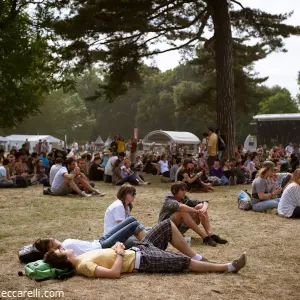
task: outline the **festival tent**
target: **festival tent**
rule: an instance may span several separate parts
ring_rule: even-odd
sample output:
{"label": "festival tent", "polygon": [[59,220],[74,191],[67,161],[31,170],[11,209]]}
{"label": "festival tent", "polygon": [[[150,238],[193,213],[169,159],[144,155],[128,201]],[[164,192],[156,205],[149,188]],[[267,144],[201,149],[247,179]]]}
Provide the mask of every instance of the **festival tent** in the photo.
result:
{"label": "festival tent", "polygon": [[112,142],[112,140],[110,136],[109,136],[104,144],[105,147],[110,147],[110,145]]}
{"label": "festival tent", "polygon": [[50,135],[9,135],[11,136],[7,136],[6,138],[11,147],[16,146],[19,150],[28,138],[29,145],[32,150],[38,142],[40,140],[44,141],[45,139],[49,144],[53,143],[57,143],[61,141],[60,140]]}
{"label": "festival tent", "polygon": [[171,131],[156,130],[149,133],[145,136],[144,141],[146,143],[154,143],[152,142],[163,144],[168,144],[169,142],[187,145],[196,145],[200,144],[200,142],[199,138],[195,135],[189,132],[185,132]]}
{"label": "festival tent", "polygon": [[103,145],[104,143],[100,135],[99,135],[96,141],[95,140],[95,145]]}
{"label": "festival tent", "polygon": [[0,136],[0,143],[7,143],[8,141],[8,139],[4,137]]}

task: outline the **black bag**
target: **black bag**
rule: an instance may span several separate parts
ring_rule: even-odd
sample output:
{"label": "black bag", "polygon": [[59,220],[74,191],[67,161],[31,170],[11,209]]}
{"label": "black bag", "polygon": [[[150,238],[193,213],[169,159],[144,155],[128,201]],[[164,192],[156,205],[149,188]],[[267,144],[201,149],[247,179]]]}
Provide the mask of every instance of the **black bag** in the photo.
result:
{"label": "black bag", "polygon": [[43,253],[38,250],[37,250],[35,246],[31,244],[32,245],[27,245],[22,248],[19,252],[19,260],[23,263],[28,263],[33,262],[38,260],[43,259],[44,255]]}
{"label": "black bag", "polygon": [[27,188],[29,186],[29,182],[28,181],[25,177],[21,176],[16,176],[16,186],[19,188]]}

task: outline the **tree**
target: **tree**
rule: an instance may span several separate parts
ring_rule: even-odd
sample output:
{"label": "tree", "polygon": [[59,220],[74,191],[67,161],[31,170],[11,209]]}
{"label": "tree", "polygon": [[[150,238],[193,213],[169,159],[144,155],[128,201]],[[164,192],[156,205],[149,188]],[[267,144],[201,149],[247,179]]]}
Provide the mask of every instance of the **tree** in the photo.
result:
{"label": "tree", "polygon": [[259,104],[259,109],[260,107],[259,113],[262,114],[274,114],[291,113],[295,113],[299,112],[299,109],[297,103],[293,98],[292,100],[291,94],[288,92],[279,92],[273,96],[263,99]]}

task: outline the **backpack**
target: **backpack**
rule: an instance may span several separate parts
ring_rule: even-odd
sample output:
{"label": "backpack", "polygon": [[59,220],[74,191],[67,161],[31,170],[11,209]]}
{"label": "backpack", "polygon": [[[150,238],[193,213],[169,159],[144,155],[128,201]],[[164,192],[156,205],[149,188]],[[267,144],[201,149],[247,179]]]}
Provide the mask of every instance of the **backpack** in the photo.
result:
{"label": "backpack", "polygon": [[23,247],[19,252],[19,259],[22,263],[26,263],[33,262],[35,261],[43,258],[44,254],[38,250],[36,248],[34,245],[30,244]]}
{"label": "backpack", "polygon": [[224,141],[219,134],[218,136],[217,134],[218,139],[217,142],[218,146],[218,150],[220,151],[224,151],[226,147],[226,145]]}
{"label": "backpack", "polygon": [[251,198],[250,194],[245,190],[241,190],[239,194],[238,195],[238,201],[237,199],[238,204],[238,208],[242,210],[250,210],[252,209]]}
{"label": "backpack", "polygon": [[63,269],[65,270],[53,268],[42,260],[36,260],[38,261],[28,263],[25,267],[25,275],[34,280],[39,281],[50,279],[65,279],[71,277],[75,274],[75,270],[73,269]]}
{"label": "backpack", "polygon": [[15,182],[17,187],[20,188],[27,188],[29,186],[29,182],[28,181],[25,177],[21,176],[16,176],[16,182]]}

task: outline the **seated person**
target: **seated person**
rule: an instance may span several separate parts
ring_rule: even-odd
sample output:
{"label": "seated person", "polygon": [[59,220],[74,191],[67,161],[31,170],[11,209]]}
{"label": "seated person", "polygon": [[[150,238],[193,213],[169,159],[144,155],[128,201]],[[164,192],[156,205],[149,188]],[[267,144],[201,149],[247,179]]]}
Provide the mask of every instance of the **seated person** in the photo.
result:
{"label": "seated person", "polygon": [[160,173],[163,177],[165,177],[169,178],[170,176],[169,163],[165,155],[163,154],[161,157],[161,158],[158,162]]}
{"label": "seated person", "polygon": [[134,164],[133,169],[132,167],[133,171],[142,171],[144,167],[141,157],[142,156],[137,156],[136,161]]}
{"label": "seated person", "polygon": [[34,168],[34,174],[36,177],[37,182],[41,184],[48,185],[49,187],[49,180],[47,175],[46,174],[46,170],[43,163],[43,160],[38,160],[38,161]]}
{"label": "seated person", "polygon": [[36,164],[38,160],[38,156],[36,152],[33,152],[29,158],[27,162],[27,173],[31,175],[34,174],[34,169]]}
{"label": "seated person", "polygon": [[105,182],[108,183],[112,183],[112,172],[114,164],[118,158],[121,161],[123,161],[125,157],[125,153],[119,153],[117,157],[116,155],[111,157],[110,157],[106,164],[104,173],[105,175]]}
{"label": "seated person", "polygon": [[83,159],[82,157],[77,159],[77,165],[79,168],[81,173],[85,175],[86,178],[86,180],[89,172],[89,168],[86,154]]}
{"label": "seated person", "polygon": [[[292,174],[290,173],[278,173],[278,172],[280,169],[280,161],[275,160],[275,161],[272,162],[275,164],[275,169],[274,167],[272,179],[276,189],[276,187],[277,187],[281,187],[283,191],[287,185],[288,185],[292,178]],[[263,165],[264,167],[264,164]]]}
{"label": "seated person", "polygon": [[117,185],[121,185],[127,182],[133,185],[147,185],[148,183],[144,181],[144,180],[143,176],[137,174],[132,171],[130,167],[131,165],[131,163],[129,159],[127,157],[124,161],[124,163],[121,167],[120,166],[122,179],[117,182]]}
{"label": "seated person", "polygon": [[107,149],[106,148],[103,152],[103,157],[101,163],[101,167],[103,167],[105,169],[107,163],[109,159],[112,155],[111,151],[110,151]]}
{"label": "seated person", "polygon": [[[117,242],[126,242],[130,237],[134,235],[138,241],[144,238],[144,231],[136,230],[142,226],[134,217],[130,217],[125,220],[121,222],[105,235],[99,238],[99,240],[89,241],[74,239],[65,239],[62,243],[57,240],[53,238],[40,238],[35,241],[34,245],[39,252],[45,253],[52,249],[54,250],[63,248],[64,249],[73,249],[76,255],[79,255],[93,250],[100,249],[110,248]],[[132,247],[132,243],[127,246]]]}
{"label": "seated person", "polygon": [[51,167],[50,172],[49,179],[50,185],[52,185],[54,178],[57,172],[62,168],[63,160],[61,157],[57,157],[55,160],[55,164]]}
{"label": "seated person", "polygon": [[175,179],[177,171],[180,168],[181,164],[181,160],[182,162],[181,158],[176,158],[176,160],[175,165],[174,163],[170,170],[170,178],[171,182],[175,182]]}
{"label": "seated person", "polygon": [[256,163],[257,155],[258,154],[255,153],[251,154],[250,159],[250,160],[247,164],[246,168],[249,173],[250,179],[254,180],[256,176],[257,172]]}
{"label": "seated person", "polygon": [[266,212],[270,210],[277,209],[279,201],[278,195],[282,193],[282,188],[275,187],[270,180],[272,178],[275,166],[273,162],[269,161],[266,161],[263,166],[259,171],[257,176],[252,184],[252,191],[251,202],[253,211],[258,212]]}
{"label": "seated person", "polygon": [[228,159],[223,159],[222,162],[222,167],[223,173],[229,181],[229,185],[236,185],[237,183],[236,169],[233,167],[231,161]]}
{"label": "seated person", "polygon": [[10,179],[10,176],[8,172],[7,171],[6,166],[8,166],[9,162],[9,160],[4,158],[2,162],[0,162],[0,188],[6,188],[13,187],[15,186],[13,180]]}
{"label": "seated person", "polygon": [[99,156],[94,158],[94,161],[91,166],[89,170],[89,179],[95,181],[103,181],[104,175],[104,167],[101,166],[101,159]]}
{"label": "seated person", "polygon": [[43,162],[43,164],[46,170],[46,172],[48,172],[50,165],[48,158],[47,159],[46,154],[45,152],[41,152],[38,158],[38,160],[42,160]]}
{"label": "seated person", "polygon": [[294,154],[291,154],[289,165],[290,165],[289,171],[292,173],[298,168],[299,164],[299,159],[297,155],[298,154],[292,153]]}
{"label": "seated person", "polygon": [[120,185],[118,184],[122,179],[121,168],[122,162],[121,160],[117,159],[114,164],[112,174],[112,184],[115,185]]}
{"label": "seated person", "polygon": [[218,159],[214,161],[213,165],[210,170],[210,176],[216,177],[220,179],[220,183],[221,185],[225,185],[229,183],[229,181],[228,179],[223,172],[222,168],[220,166],[220,162]]}
{"label": "seated person", "polygon": [[300,169],[296,169],[292,177],[292,183],[289,184],[284,190],[281,198],[280,199],[278,206],[278,214],[285,217],[290,218],[300,218]]}
{"label": "seated person", "polygon": [[[59,269],[74,268],[77,274],[95,278],[120,278],[121,273],[144,272],[154,273],[171,272],[185,272],[188,270],[192,272],[202,273],[211,272],[220,272],[224,273],[231,272],[236,273],[246,265],[246,255],[245,253],[235,260],[230,263],[222,264],[213,263],[209,262],[199,254],[195,253],[185,241],[175,225],[169,220],[165,220],[154,227],[143,240],[135,243],[135,250],[125,250],[123,243],[118,243],[112,248],[108,249],[96,250],[77,256],[72,249],[63,249],[51,250],[44,256],[44,261],[54,267]],[[174,248],[178,249],[182,253],[175,253],[166,250],[169,241]]]}
{"label": "seated person", "polygon": [[[52,193],[57,196],[61,196],[66,195],[74,191],[75,192],[82,197],[90,197],[91,195],[84,192],[79,189],[78,184],[79,184],[85,189],[94,195],[104,196],[105,194],[91,187],[87,180],[86,180],[84,175],[82,175],[78,167],[76,167],[76,162],[74,158],[71,157],[66,160],[65,165],[61,168],[59,170],[56,174],[52,183],[51,190]],[[73,172],[76,174],[69,174]]]}
{"label": "seated person", "polygon": [[[208,202],[204,201],[193,200],[189,199],[186,195],[186,185],[181,182],[176,182],[171,187],[171,193],[168,193],[165,200],[160,212],[158,221],[161,222],[169,218],[171,219],[178,228],[181,233],[183,234],[190,229],[199,235],[202,239],[204,244],[215,247],[218,243],[221,244],[226,244],[228,241],[222,238],[217,235],[213,234],[210,224],[208,213]],[[200,229],[199,224],[202,224],[204,231]]]}
{"label": "seated person", "polygon": [[[132,203],[135,201],[136,191],[135,187],[129,184],[125,184],[120,187],[117,194],[117,198],[107,209],[105,213],[104,220],[104,234],[106,235],[112,230],[120,223],[126,219],[130,217],[131,211],[133,207]],[[144,232],[145,229],[142,225],[136,229],[136,234],[139,234],[139,232]],[[130,239],[126,244],[131,244],[134,239]]]}
{"label": "seated person", "polygon": [[212,187],[208,184],[206,184],[200,179],[203,174],[202,172],[195,174],[194,170],[195,166],[192,160],[185,160],[183,166],[180,173],[178,175],[178,180],[184,182],[186,185],[188,191],[193,192],[211,192],[213,191]]}

